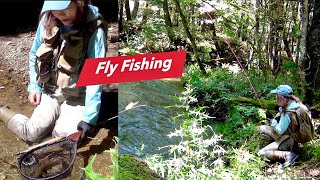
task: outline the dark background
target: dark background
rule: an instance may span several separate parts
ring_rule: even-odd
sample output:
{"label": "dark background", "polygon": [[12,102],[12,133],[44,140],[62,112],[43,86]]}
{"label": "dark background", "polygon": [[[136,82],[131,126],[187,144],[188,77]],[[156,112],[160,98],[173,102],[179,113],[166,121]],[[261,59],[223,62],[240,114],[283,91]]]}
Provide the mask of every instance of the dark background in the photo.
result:
{"label": "dark background", "polygon": [[[39,16],[44,0],[0,0],[0,15],[1,19],[0,24],[1,22],[0,29],[0,35],[12,34],[31,31],[35,31],[39,20]],[[91,0],[92,4],[98,7],[101,13],[104,17],[106,21],[111,22],[116,22],[118,19],[118,0]]]}

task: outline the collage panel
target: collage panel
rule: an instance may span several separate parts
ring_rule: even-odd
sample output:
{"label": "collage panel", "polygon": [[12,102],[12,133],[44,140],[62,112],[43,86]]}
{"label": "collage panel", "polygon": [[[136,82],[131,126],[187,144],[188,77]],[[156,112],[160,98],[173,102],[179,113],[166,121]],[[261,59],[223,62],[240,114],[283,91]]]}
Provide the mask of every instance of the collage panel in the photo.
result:
{"label": "collage panel", "polygon": [[[119,179],[309,179],[319,179],[318,150],[319,146],[317,129],[319,120],[318,97],[318,66],[319,22],[317,17],[320,7],[318,1],[252,1],[242,0],[226,1],[189,1],[167,0],[159,1],[123,0],[120,4],[119,24],[120,34],[119,55],[150,54],[164,52],[187,51],[185,67],[181,78],[125,83],[119,84],[119,150]],[[138,65],[131,65],[138,70]]]}
{"label": "collage panel", "polygon": [[[319,77],[319,25],[320,2],[313,0],[294,1],[254,0],[204,0],[200,1],[156,0],[28,0],[22,1],[2,0],[0,10],[3,25],[0,30],[0,179],[112,179],[119,180],[172,179],[320,179],[319,158]],[[83,85],[79,85],[81,77],[85,79]],[[87,65],[95,62],[97,67]],[[18,16],[11,16],[13,12]]]}
{"label": "collage panel", "polygon": [[[116,177],[117,173],[111,166],[116,163],[117,151],[118,123],[118,84],[105,84],[78,88],[74,86],[84,62],[87,58],[118,56],[118,0],[105,1],[97,0],[86,1],[80,0],[70,0],[56,1],[45,0],[27,1],[3,1],[0,7],[0,14],[5,24],[0,31],[0,126],[1,132],[0,145],[0,179],[93,179],[105,177]],[[18,17],[6,18],[13,12],[18,12]]]}

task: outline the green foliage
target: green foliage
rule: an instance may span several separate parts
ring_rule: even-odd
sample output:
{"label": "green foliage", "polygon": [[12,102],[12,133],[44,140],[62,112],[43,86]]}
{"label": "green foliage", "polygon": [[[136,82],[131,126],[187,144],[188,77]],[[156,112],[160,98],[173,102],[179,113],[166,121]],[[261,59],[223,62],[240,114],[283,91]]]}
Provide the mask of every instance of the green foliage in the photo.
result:
{"label": "green foliage", "polygon": [[289,61],[287,61],[283,63],[283,67],[285,70],[292,71],[296,71],[297,70],[297,66],[295,62]]}
{"label": "green foliage", "polygon": [[108,150],[105,152],[109,152],[111,156],[112,164],[111,166],[110,164],[110,168],[112,168],[113,172],[113,176],[108,177],[107,179],[110,180],[118,180],[119,178],[119,166],[118,157],[119,159],[118,153],[118,149],[112,149]]}
{"label": "green foliage", "polygon": [[246,148],[241,147],[238,149],[232,149],[232,152],[230,157],[230,167],[228,167],[229,170],[233,172],[232,175],[232,179],[237,180],[243,180],[262,179],[264,175],[264,173],[262,168],[263,166],[263,161],[259,158],[253,154],[249,152]]}
{"label": "green foliage", "polygon": [[[266,115],[264,111],[258,107],[246,106],[239,104],[225,103],[228,108],[227,115],[225,121],[215,121],[217,119],[207,114],[208,106],[202,106],[202,102],[197,98],[199,90],[205,89],[201,93],[217,94],[219,96],[206,96],[208,102],[219,103],[213,98],[221,97],[220,93],[228,97],[236,96],[232,93],[244,95],[247,91],[242,84],[244,81],[238,78],[239,74],[233,74],[224,69],[216,69],[216,71],[211,70],[204,76],[196,70],[192,76],[184,76],[184,82],[193,82],[190,84],[186,84],[185,90],[179,99],[183,104],[178,106],[185,109],[176,119],[184,119],[181,127],[168,135],[169,138],[174,137],[178,137],[181,139],[179,143],[160,148],[166,148],[170,154],[164,158],[161,154],[157,154],[147,157],[147,162],[151,168],[163,177],[170,179],[252,179],[269,179],[265,175],[266,164],[263,158],[257,156],[257,152],[262,148],[262,141],[257,126],[265,121]],[[278,172],[270,167],[274,171],[272,175],[274,179],[280,179],[284,177],[290,178],[292,173],[289,171],[284,171]],[[225,82],[229,82],[234,81],[231,87]],[[267,84],[261,87],[274,86]],[[309,152],[318,152],[314,150]]]}
{"label": "green foliage", "polygon": [[[230,63],[235,60],[228,46],[223,41],[221,37],[225,37],[244,65],[249,65],[247,72],[254,88],[250,84],[244,73],[233,73],[226,66],[215,68],[208,67],[204,76],[192,60],[182,80],[186,84],[186,90],[180,99],[183,103],[184,111],[178,118],[183,118],[184,122],[179,129],[169,135],[170,137],[177,136],[181,138],[180,143],[166,147],[172,156],[169,160],[165,159],[160,155],[155,155],[150,158],[149,164],[159,173],[171,179],[227,179],[262,179],[263,174],[262,163],[255,155],[260,146],[259,134],[256,127],[265,118],[265,114],[261,109],[232,103],[229,99],[242,97],[249,98],[257,98],[264,100],[275,101],[274,96],[268,92],[281,84],[289,84],[295,91],[295,95],[302,97],[304,93],[304,84],[297,66],[294,62],[287,61],[285,56],[281,57],[285,51],[282,44],[276,47],[270,43],[271,38],[281,39],[283,35],[287,36],[292,49],[298,49],[298,40],[301,34],[298,13],[293,11],[298,9],[299,2],[285,1],[265,2],[265,5],[243,1],[228,0],[222,1],[207,1],[189,0],[180,2],[185,13],[191,33],[195,37],[198,54],[191,54],[191,60],[199,59],[209,65],[216,57],[209,53],[218,54],[215,42],[221,45],[219,55],[223,63]],[[175,42],[170,41],[163,17],[161,1],[153,0],[149,2],[155,7],[149,15],[146,23],[142,24],[136,21],[136,26],[127,26],[127,28],[140,27],[122,46],[137,50],[141,52],[154,52],[181,49],[186,49],[190,51],[190,43],[182,27],[180,20],[171,28]],[[211,4],[214,10],[215,32],[218,36],[213,36],[213,31],[206,28],[205,32],[200,31],[198,24],[202,17],[199,7],[204,3]],[[283,61],[280,72],[275,77],[271,70],[270,49],[273,48]],[[314,156],[318,154],[317,146],[311,146],[307,151],[310,155]],[[169,7],[172,19],[176,14],[174,4],[169,0]],[[209,146],[204,142],[210,142],[212,137],[216,138],[214,143]],[[291,56],[296,57],[299,51],[293,50]],[[224,154],[216,150],[217,146],[223,149]],[[320,93],[315,92],[315,97],[320,99]],[[272,32],[279,24],[279,31]],[[278,4],[282,6],[278,8],[272,8]],[[247,58],[252,51],[251,59]],[[272,102],[266,107],[272,107]],[[201,159],[199,155],[206,157]]]}
{"label": "green foliage", "polygon": [[[181,139],[180,143],[164,147],[170,152],[170,158],[165,160],[161,155],[155,155],[147,158],[147,163],[158,173],[164,177],[166,176],[169,179],[207,179],[220,176],[218,175],[218,171],[223,169],[224,165],[221,158],[226,152],[219,144],[221,137],[213,132],[211,128],[202,124],[203,120],[209,118],[206,114],[202,112],[202,108],[192,109],[187,105],[184,105],[185,110],[183,114],[178,117],[183,118],[184,122],[181,128],[169,134],[168,137],[180,137]],[[184,102],[195,101],[190,95],[191,89],[187,89],[184,95],[181,99]]]}
{"label": "green foliage", "polygon": [[[128,34],[130,36],[128,36],[126,41],[122,41],[120,46],[123,48],[125,47],[131,49],[139,51],[139,52],[142,51],[143,53],[152,52],[166,51],[170,46],[170,42],[166,33],[166,29],[165,24],[163,19],[155,18],[150,18],[145,24],[141,25],[139,23],[138,21],[132,21],[128,22],[124,28],[124,34]],[[139,27],[140,25],[142,29],[144,29],[142,31],[134,27]]]}
{"label": "green foliage", "polygon": [[135,50],[136,49],[132,49],[127,47],[126,48],[119,50],[119,52],[125,54],[125,55],[129,55],[140,54],[140,52]]}
{"label": "green foliage", "polygon": [[[111,149],[104,151],[110,153],[110,156],[112,161],[112,165],[110,165],[110,169],[111,167],[113,171],[113,175],[112,176],[104,177],[104,176],[100,174],[95,172],[92,167],[97,155],[96,153],[85,168],[81,168],[85,171],[86,176],[88,180],[117,180],[119,179],[118,175],[119,173],[118,156],[118,149]],[[116,142],[118,142],[118,138],[116,136]]]}
{"label": "green foliage", "polygon": [[215,132],[223,135],[223,137],[226,141],[223,142],[230,147],[244,147],[251,152],[256,152],[259,145],[259,133],[255,124],[260,112],[255,107],[237,106],[232,109],[229,112],[230,117],[226,121],[222,122],[217,122],[213,124]]}
{"label": "green foliage", "polygon": [[259,158],[254,155],[258,149],[259,144],[258,137],[258,133],[256,127],[251,121],[259,116],[259,112],[256,108],[252,107],[237,106],[230,111],[230,118],[224,122],[220,122],[212,125],[203,125],[204,120],[212,118],[206,114],[203,107],[193,108],[187,105],[191,102],[197,102],[196,98],[192,96],[192,89],[186,86],[186,90],[180,99],[183,103],[185,110],[180,116],[184,121],[180,128],[168,135],[168,137],[181,137],[180,143],[163,147],[168,149],[171,155],[170,159],[165,159],[160,155],[155,155],[147,157],[147,163],[158,173],[168,179],[224,179],[228,178],[237,179],[257,179],[263,175],[262,162]]}
{"label": "green foliage", "polygon": [[100,174],[99,174],[95,172],[94,171],[92,168],[92,166],[95,160],[96,156],[96,154],[95,154],[89,163],[84,169],[86,176],[88,179],[89,180],[105,180],[106,178]]}
{"label": "green foliage", "polygon": [[302,94],[305,92],[300,89],[304,88],[300,82],[296,82],[292,79],[288,78],[288,75],[284,75],[280,74],[277,79],[273,79],[271,75],[267,77],[271,80],[265,81],[266,76],[261,76],[253,70],[248,71],[248,73],[250,80],[254,86],[255,91],[252,88],[246,77],[242,72],[238,73],[234,73],[230,71],[226,68],[214,68],[216,69],[208,68],[206,70],[207,74],[202,76],[200,69],[195,65],[191,65],[187,67],[187,71],[182,79],[183,82],[189,84],[193,89],[192,96],[197,97],[198,101],[189,105],[194,106],[198,106],[207,107],[207,111],[211,117],[212,116],[216,117],[219,119],[226,119],[231,104],[228,99],[240,97],[254,98],[256,97],[255,90],[260,99],[263,99],[275,101],[274,95],[269,92],[276,87],[281,84],[288,84],[295,89],[295,95],[299,96],[298,92]]}
{"label": "green foliage", "polygon": [[119,158],[119,179],[124,180],[133,180],[131,179],[139,180],[153,180],[162,179],[158,175],[151,170],[149,168],[143,161],[133,156],[129,155],[120,155]]}
{"label": "green foliage", "polygon": [[320,142],[318,138],[315,138],[315,140],[313,140],[310,142],[304,145],[303,150],[304,154],[303,154],[305,159],[310,159],[314,162],[318,163],[320,160]]}
{"label": "green foliage", "polygon": [[[314,93],[314,102],[320,102],[320,90],[315,90]],[[319,107],[319,109],[320,109],[320,108]]]}

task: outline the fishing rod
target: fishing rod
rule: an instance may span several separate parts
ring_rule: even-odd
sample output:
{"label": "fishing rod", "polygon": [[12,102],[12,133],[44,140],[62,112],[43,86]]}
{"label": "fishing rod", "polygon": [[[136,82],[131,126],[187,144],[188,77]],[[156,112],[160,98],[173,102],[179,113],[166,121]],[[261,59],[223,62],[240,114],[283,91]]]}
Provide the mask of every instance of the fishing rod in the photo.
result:
{"label": "fishing rod", "polygon": [[[247,72],[240,61],[239,57],[236,54],[234,50],[231,46],[228,40],[223,36],[222,36],[225,43],[226,43],[228,47],[231,51],[233,55],[237,61],[237,62],[245,75],[245,76],[249,83],[251,87],[254,92],[255,97],[258,101],[260,106],[264,109],[263,104],[262,106],[261,100],[260,100],[257,92]],[[209,18],[213,21],[214,21],[212,17],[209,12],[206,12]],[[216,26],[219,32],[221,32],[221,29],[217,26]]]}
{"label": "fishing rod", "polygon": [[[28,152],[41,147],[55,143],[64,141],[69,140],[71,140],[75,142],[78,142],[79,138],[80,135],[81,137],[82,131],[80,131],[65,137],[56,137],[52,139],[50,139],[39,144],[32,146],[25,150],[17,152],[12,154],[13,156],[18,155],[20,155]],[[135,106],[140,102],[134,102],[136,103],[130,102],[125,108],[125,109],[119,112],[118,115],[111,117],[104,121],[97,124],[98,125],[102,124],[113,119],[117,118],[119,115],[120,114],[126,112],[126,111],[141,107],[145,107],[147,105],[141,105]]]}
{"label": "fishing rod", "polygon": [[106,122],[116,118],[121,114],[129,110],[130,110],[141,107],[145,107],[148,105],[140,105],[136,106],[139,102],[140,101],[134,103],[134,102],[129,103],[125,108],[125,109],[119,112],[118,111],[118,115],[112,117],[107,119],[108,120],[105,120],[97,124],[98,125],[100,125]]}

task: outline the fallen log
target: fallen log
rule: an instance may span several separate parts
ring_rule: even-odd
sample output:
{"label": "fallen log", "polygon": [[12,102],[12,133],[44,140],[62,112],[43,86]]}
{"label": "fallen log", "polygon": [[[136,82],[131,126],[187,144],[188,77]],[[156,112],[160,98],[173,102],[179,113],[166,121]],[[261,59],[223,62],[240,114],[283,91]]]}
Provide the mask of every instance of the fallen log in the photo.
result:
{"label": "fallen log", "polygon": [[266,111],[267,117],[270,118],[271,116],[275,116],[278,111],[278,106],[276,101],[267,100],[257,99],[250,98],[244,97],[238,97],[234,98],[229,98],[228,100],[231,102],[236,105],[253,106],[259,108],[260,108]]}

